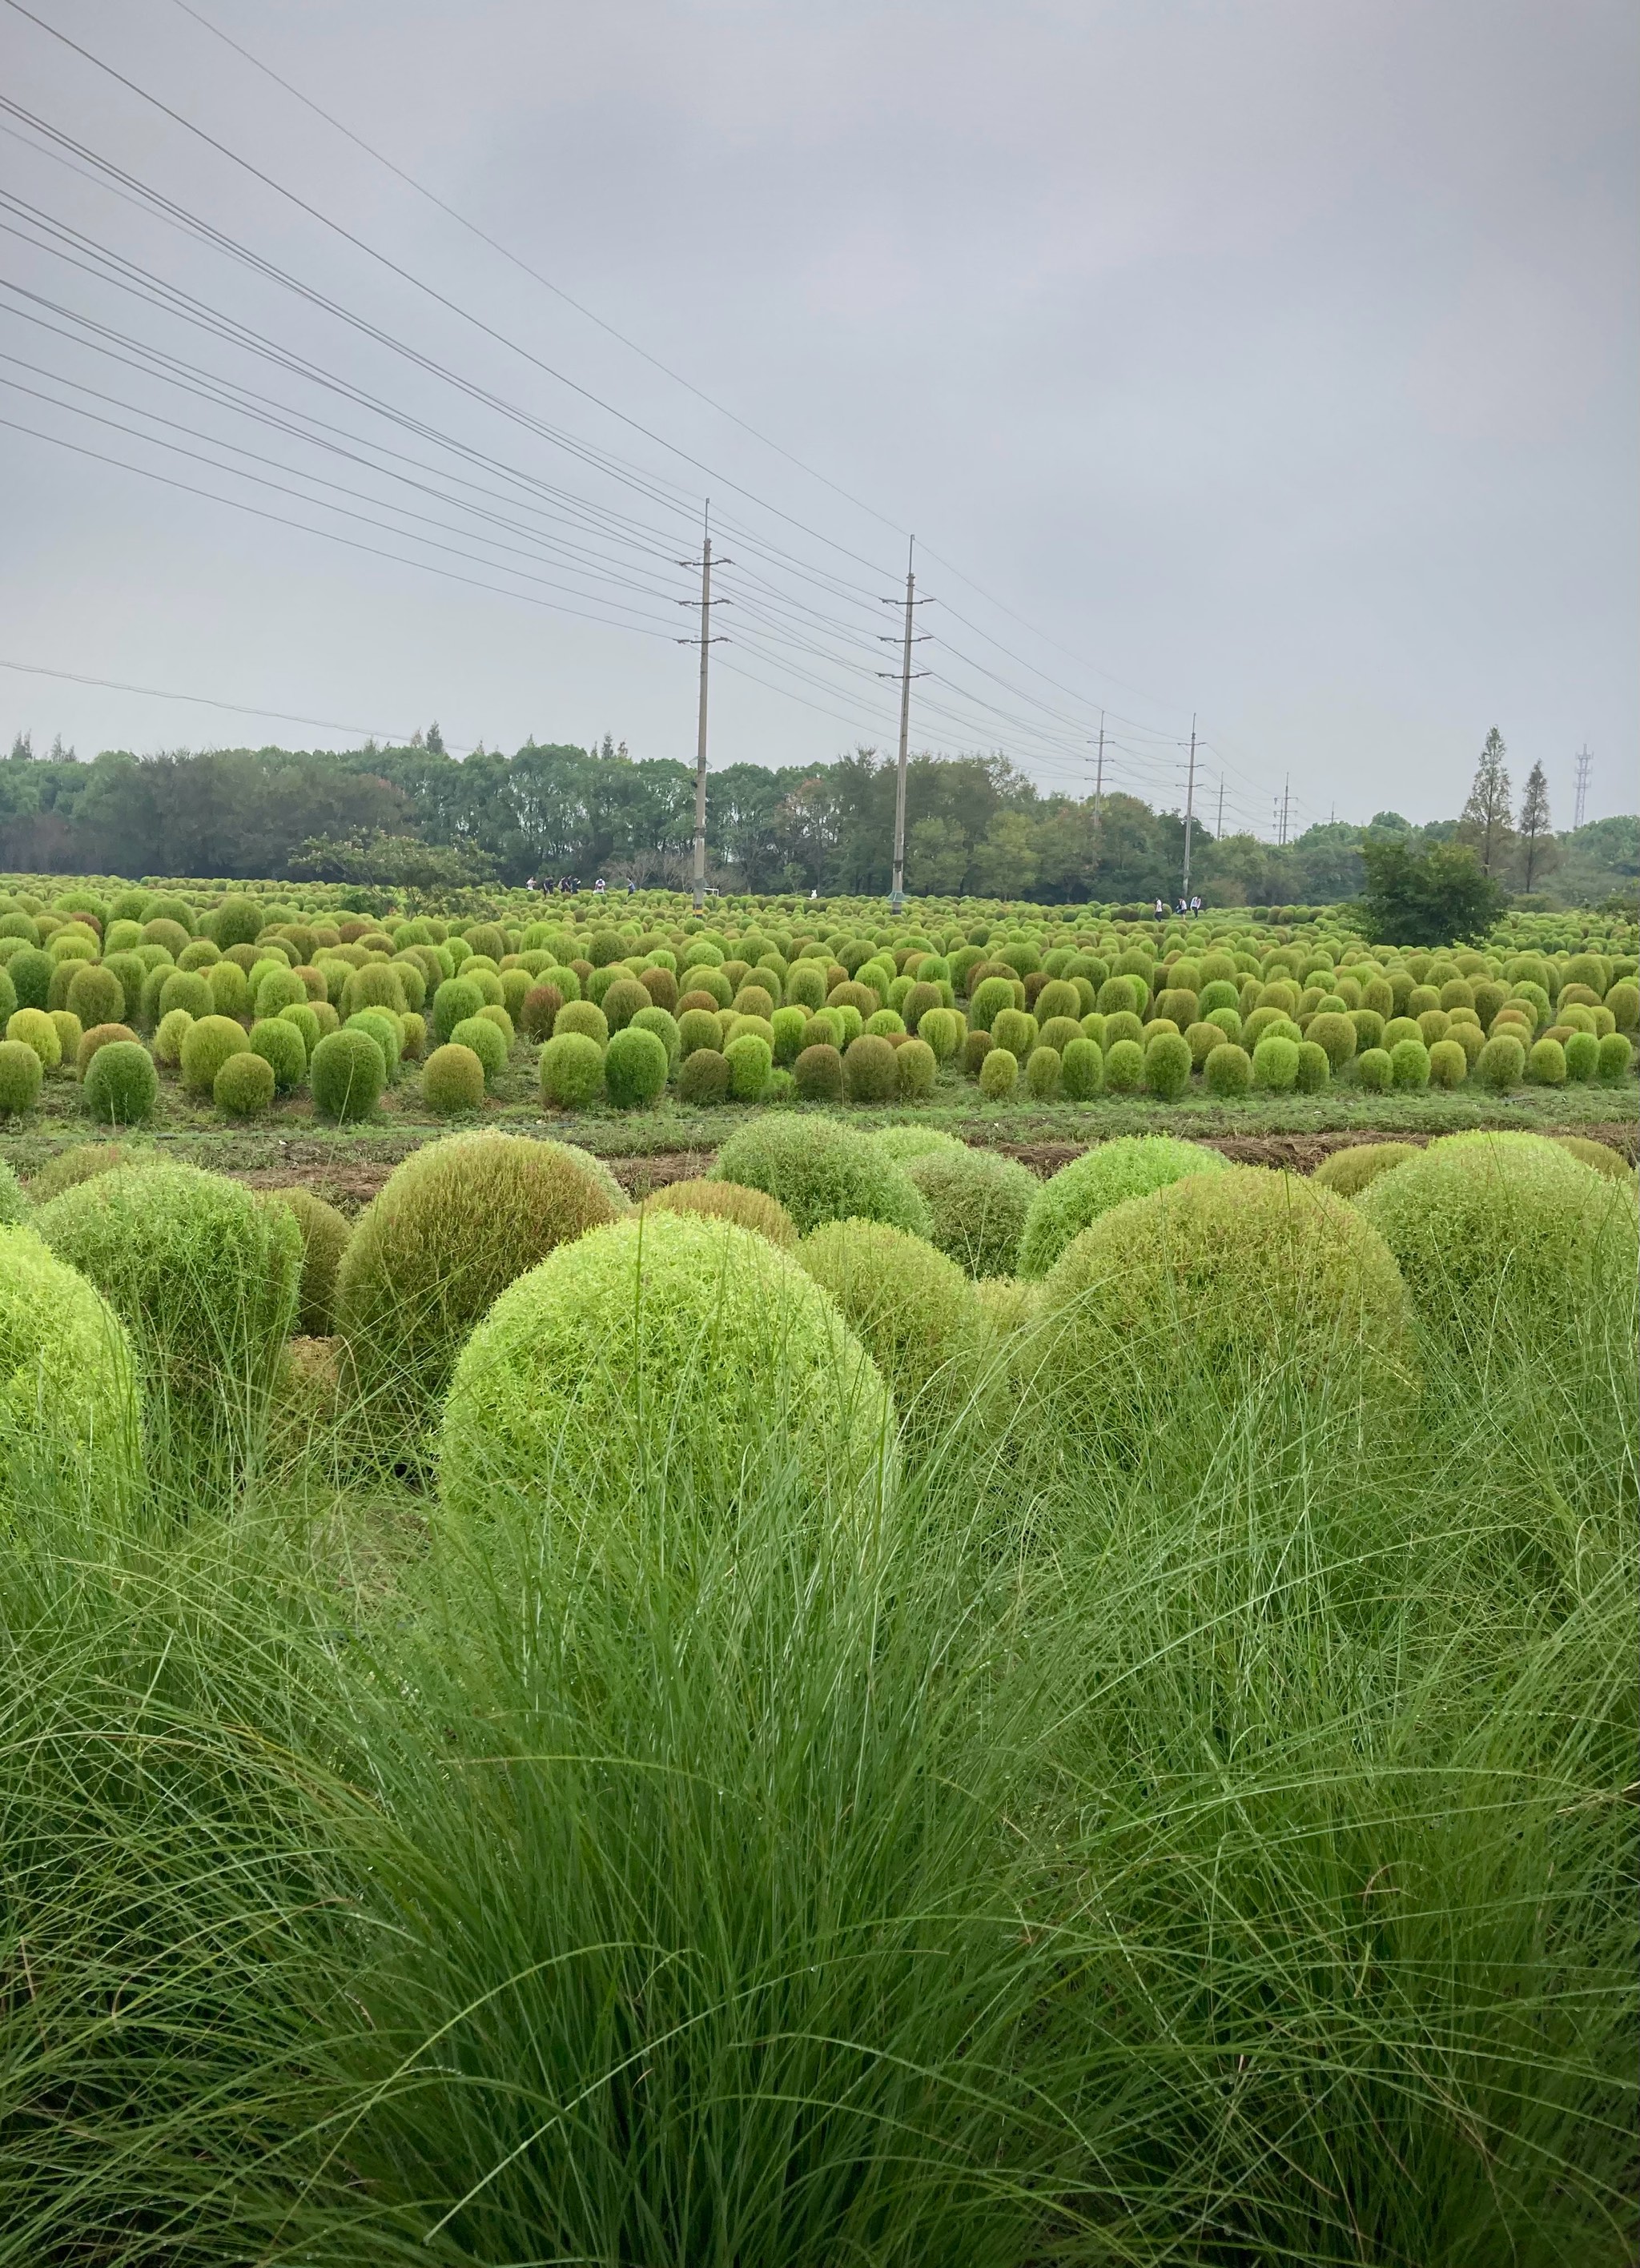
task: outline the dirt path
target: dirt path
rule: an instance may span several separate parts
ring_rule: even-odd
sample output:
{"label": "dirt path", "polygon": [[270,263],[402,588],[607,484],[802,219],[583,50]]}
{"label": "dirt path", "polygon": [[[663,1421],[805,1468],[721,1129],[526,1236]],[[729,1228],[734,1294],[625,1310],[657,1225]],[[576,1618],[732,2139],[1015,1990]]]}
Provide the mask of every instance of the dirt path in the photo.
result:
{"label": "dirt path", "polygon": [[[356,1213],[383,1187],[395,1160],[375,1158],[341,1158],[328,1145],[292,1144],[290,1155],[277,1165],[243,1172],[233,1177],[261,1189],[303,1184],[350,1216]],[[1339,1149],[1385,1140],[1406,1140],[1422,1147],[1432,1137],[1401,1129],[1393,1132],[1350,1131],[1196,1138],[1237,1163],[1309,1173]],[[642,1156],[613,1158],[607,1161],[623,1187],[638,1198],[652,1189],[708,1173],[714,1153],[708,1148],[695,1148]],[[998,1143],[991,1146],[1045,1178],[1080,1154],[1087,1145],[1072,1142],[1043,1141],[1032,1144]],[[1618,1122],[1585,1126],[1577,1130],[1586,1138],[1602,1141],[1633,1163],[1637,1150],[1635,1127]]]}

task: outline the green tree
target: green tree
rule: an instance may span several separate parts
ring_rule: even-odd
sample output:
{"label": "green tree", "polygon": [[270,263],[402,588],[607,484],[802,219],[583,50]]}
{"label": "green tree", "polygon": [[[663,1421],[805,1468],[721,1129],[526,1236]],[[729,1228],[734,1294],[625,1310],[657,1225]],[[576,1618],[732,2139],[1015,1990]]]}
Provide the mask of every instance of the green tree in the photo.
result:
{"label": "green tree", "polygon": [[1368,886],[1361,908],[1364,924],[1374,941],[1431,947],[1479,938],[1490,930],[1501,914],[1506,897],[1502,887],[1483,871],[1467,845],[1441,844],[1420,854],[1403,840],[1367,838],[1361,844]]}
{"label": "green tree", "polygon": [[1512,836],[1510,777],[1504,761],[1507,748],[1496,725],[1489,731],[1471,789],[1459,822],[1458,839],[1474,847],[1481,872],[1489,876],[1501,868]]}
{"label": "green tree", "polygon": [[908,887],[920,895],[942,895],[961,894],[971,856],[966,838],[957,821],[935,814],[920,819],[907,829]]}
{"label": "green tree", "polygon": [[1540,761],[1533,764],[1525,784],[1516,830],[1519,846],[1520,871],[1523,888],[1529,893],[1534,888],[1534,880],[1545,875],[1558,860],[1558,849],[1552,832],[1547,779]]}

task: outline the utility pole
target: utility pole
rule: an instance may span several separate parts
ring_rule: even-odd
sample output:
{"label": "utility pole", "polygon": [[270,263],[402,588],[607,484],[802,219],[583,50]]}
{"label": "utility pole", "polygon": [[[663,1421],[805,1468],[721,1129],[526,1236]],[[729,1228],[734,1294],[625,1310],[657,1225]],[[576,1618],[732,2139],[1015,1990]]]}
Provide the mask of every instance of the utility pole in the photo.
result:
{"label": "utility pole", "polygon": [[1193,820],[1193,794],[1197,737],[1195,718],[1193,714],[1189,747],[1189,762],[1183,862],[1182,895],[1188,901]]}
{"label": "utility pole", "polygon": [[1585,823],[1588,788],[1592,771],[1592,757],[1585,744],[1576,758],[1576,784],[1574,815],[1574,828],[1580,828]]}
{"label": "utility pole", "polygon": [[700,628],[698,640],[686,637],[676,641],[683,644],[698,643],[700,652],[693,865],[693,907],[698,913],[704,909],[705,892],[705,831],[709,646],[720,641],[711,631],[711,608],[715,603],[710,588],[713,562],[708,497],[704,513],[702,556],[698,563],[685,561],[678,563],[688,567],[698,563],[701,572]]}
{"label": "utility pole", "polygon": [[1224,800],[1224,781],[1222,775],[1218,792],[1215,836],[1215,840],[1222,839]]}
{"label": "utility pole", "polygon": [[[900,676],[901,694],[892,863],[891,910],[898,915],[903,905],[910,689],[913,674],[920,676],[927,673],[911,671],[912,645],[923,640],[913,636],[914,608],[920,603],[914,596],[914,534],[909,541],[901,669],[898,672],[878,672],[879,676]],[[891,642],[892,634],[880,634],[881,642]]]}
{"label": "utility pole", "polygon": [[1279,842],[1281,846],[1286,846],[1289,832],[1290,799],[1290,772],[1285,776],[1283,792],[1282,799]]}

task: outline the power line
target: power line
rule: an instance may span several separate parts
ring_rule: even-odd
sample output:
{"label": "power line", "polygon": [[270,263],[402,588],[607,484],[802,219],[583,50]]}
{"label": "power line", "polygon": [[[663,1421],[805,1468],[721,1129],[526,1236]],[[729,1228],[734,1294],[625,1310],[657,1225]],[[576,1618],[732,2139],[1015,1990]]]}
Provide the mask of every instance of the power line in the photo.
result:
{"label": "power line", "polygon": [[[0,658],[0,669],[137,696],[176,701],[277,721],[290,722],[398,745],[408,745],[410,735],[319,718],[225,700],[211,696],[104,678]],[[469,753],[463,746],[451,753]]]}

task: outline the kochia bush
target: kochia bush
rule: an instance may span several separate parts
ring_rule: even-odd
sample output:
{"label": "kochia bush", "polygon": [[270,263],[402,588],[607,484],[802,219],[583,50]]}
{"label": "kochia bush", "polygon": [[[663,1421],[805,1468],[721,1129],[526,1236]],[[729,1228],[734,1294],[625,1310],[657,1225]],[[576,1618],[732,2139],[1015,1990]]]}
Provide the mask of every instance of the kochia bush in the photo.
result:
{"label": "kochia bush", "polygon": [[108,1304],[80,1273],[55,1256],[31,1228],[0,1226],[0,1524],[21,1533],[52,1498],[85,1505],[105,1518],[116,1518],[133,1505],[141,1478],[140,1422],[136,1370],[127,1334]]}
{"label": "kochia bush", "polygon": [[1358,1408],[1368,1427],[1391,1426],[1415,1388],[1407,1290],[1390,1251],[1355,1204],[1296,1177],[1260,1168],[1229,1167],[1221,1173],[1191,1174],[1149,1195],[1111,1209],[1072,1241],[1041,1284],[1015,1358],[1026,1408],[1041,1411],[1034,1432],[1140,1454],[1179,1381],[1235,1402],[1254,1381],[1267,1387],[1284,1378],[1306,1404],[1323,1389]]}
{"label": "kochia bush", "polygon": [[1027,1215],[1042,1185],[1027,1167],[993,1151],[956,1144],[906,1161],[908,1174],[927,1204],[930,1218],[929,1241],[972,1278],[1012,1276]]}
{"label": "kochia bush", "polygon": [[36,1225],[54,1252],[97,1285],[125,1324],[142,1365],[150,1396],[167,1412],[172,1428],[192,1439],[208,1435],[230,1449],[242,1436],[269,1390],[296,1311],[302,1241],[289,1213],[272,1214],[240,1184],[185,1165],[146,1160],[116,1168],[70,1187],[39,1211]]}
{"label": "kochia bush", "polygon": [[1165,1135],[1123,1138],[1097,1144],[1037,1187],[1018,1241],[1016,1273],[1031,1280],[1044,1277],[1074,1238],[1113,1206],[1193,1174],[1221,1174],[1229,1168],[1221,1152]]}
{"label": "kochia bush", "polygon": [[765,1192],[730,1182],[702,1178],[669,1183],[649,1195],[640,1210],[683,1212],[727,1219],[763,1236],[780,1248],[789,1250],[797,1244],[797,1231],[785,1208]]}
{"label": "kochia bush", "polygon": [[737,1130],[720,1151],[711,1178],[763,1189],[782,1204],[802,1235],[827,1220],[851,1218],[882,1220],[924,1237],[931,1226],[927,1205],[905,1169],[882,1152],[869,1137],[830,1121],[779,1115],[764,1117]]}
{"label": "kochia bush", "polygon": [[440,1489],[449,1512],[472,1521],[524,1506],[600,1551],[618,1547],[648,1490],[664,1491],[672,1520],[684,1506],[731,1519],[742,1492],[771,1468],[798,1467],[807,1499],[850,1510],[873,1492],[891,1413],[881,1376],[831,1301],[791,1259],[764,1238],[724,1220],[647,1211],[556,1252],[504,1292],[474,1332],[457,1364],[440,1437]]}
{"label": "kochia bush", "polygon": [[386,1068],[380,1047],[367,1032],[344,1028],[324,1036],[314,1049],[309,1067],[310,1087],[317,1114],[337,1123],[352,1123],[370,1116],[378,1103],[386,1083]]}
{"label": "kochia bush", "polygon": [[425,1145],[396,1167],[378,1196],[360,1216],[338,1268],[336,1294],[336,1329],[348,1339],[367,1423],[379,1415],[393,1427],[417,1425],[442,1395],[463,1339],[504,1287],[560,1245],[617,1218],[617,1209],[587,1160],[564,1145],[485,1130],[456,1135]]}
{"label": "kochia bush", "polygon": [[[629,1020],[614,1030],[603,1059],[603,1071],[609,1100],[617,1108],[635,1108],[651,1105],[665,1090],[669,1067],[666,1047],[661,1037]],[[764,1078],[767,1079],[767,1049],[764,1053]]]}

